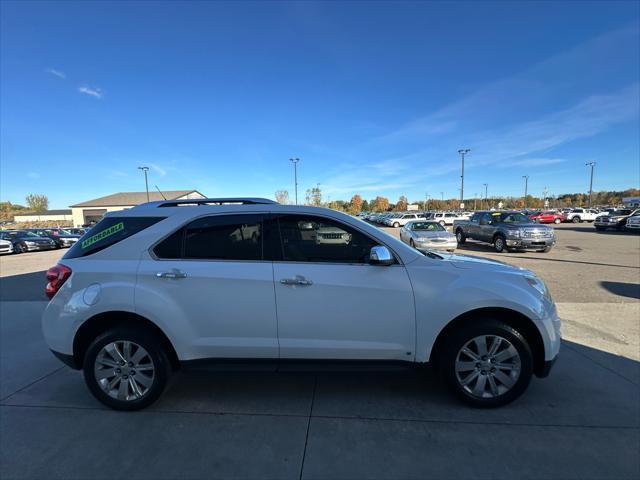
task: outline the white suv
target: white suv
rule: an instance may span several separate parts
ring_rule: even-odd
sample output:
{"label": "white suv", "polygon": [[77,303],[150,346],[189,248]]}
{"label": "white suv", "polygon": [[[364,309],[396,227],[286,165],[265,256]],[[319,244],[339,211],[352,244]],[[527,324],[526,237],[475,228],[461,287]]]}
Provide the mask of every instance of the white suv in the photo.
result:
{"label": "white suv", "polygon": [[589,222],[593,222],[600,214],[596,209],[575,208],[566,213],[564,213],[565,217],[565,221],[574,223]]}
{"label": "white suv", "polygon": [[[264,199],[207,199],[153,202],[109,214],[68,251],[59,264],[48,271],[46,293],[51,299],[43,315],[43,333],[53,353],[72,368],[83,369],[87,386],[97,399],[115,409],[133,410],[148,406],[161,395],[173,370],[204,362],[225,363],[250,359],[279,365],[304,361],[354,364],[387,362],[409,366],[434,363],[452,390],[468,403],[483,407],[499,406],[514,400],[525,390],[533,374],[546,377],[560,349],[560,322],[545,283],[530,271],[474,257],[419,252],[399,240],[352,216],[324,208],[283,205]],[[317,229],[342,231],[341,242],[317,242]]]}
{"label": "white suv", "polygon": [[420,214],[412,213],[399,213],[390,217],[385,220],[385,224],[392,227],[397,228],[404,226],[409,222],[414,221],[421,220],[425,220],[424,216]]}

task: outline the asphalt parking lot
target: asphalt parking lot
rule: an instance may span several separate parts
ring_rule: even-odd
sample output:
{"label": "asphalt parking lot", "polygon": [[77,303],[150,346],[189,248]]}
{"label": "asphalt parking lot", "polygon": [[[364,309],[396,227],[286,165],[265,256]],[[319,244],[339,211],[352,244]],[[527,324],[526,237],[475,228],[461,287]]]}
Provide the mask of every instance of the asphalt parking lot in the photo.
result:
{"label": "asphalt parking lot", "polygon": [[564,321],[562,354],[548,379],[534,379],[528,391],[515,403],[497,410],[477,410],[458,404],[429,372],[285,373],[255,372],[179,373],[161,400],[143,412],[125,413],[107,410],[87,392],[80,373],[63,366],[48,352],[40,331],[40,314],[45,305],[43,272],[62,254],[58,251],[0,257],[0,478],[339,478],[345,479],[464,478],[640,478],[640,236],[626,233],[598,233],[588,224],[558,226],[558,245],[549,253],[495,253],[487,246],[470,242],[457,252],[494,258],[533,270],[547,282]]}

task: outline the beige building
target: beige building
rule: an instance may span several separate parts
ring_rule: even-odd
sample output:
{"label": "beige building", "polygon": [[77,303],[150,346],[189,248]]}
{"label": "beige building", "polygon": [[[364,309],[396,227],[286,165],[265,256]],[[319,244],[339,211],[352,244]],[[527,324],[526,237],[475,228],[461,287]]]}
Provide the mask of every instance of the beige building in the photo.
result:
{"label": "beige building", "polygon": [[67,222],[72,220],[72,210],[68,209],[63,209],[59,210],[48,210],[40,212],[36,212],[14,215],[14,220],[16,223],[27,222]]}
{"label": "beige building", "polygon": [[[147,202],[147,192],[121,192],[80,203],[71,206],[73,225],[77,227],[93,223],[99,221],[106,212],[116,211],[131,208],[137,205]],[[206,197],[196,190],[180,190],[176,191],[163,191],[161,196],[160,192],[149,192],[149,201],[174,200],[204,198]]]}

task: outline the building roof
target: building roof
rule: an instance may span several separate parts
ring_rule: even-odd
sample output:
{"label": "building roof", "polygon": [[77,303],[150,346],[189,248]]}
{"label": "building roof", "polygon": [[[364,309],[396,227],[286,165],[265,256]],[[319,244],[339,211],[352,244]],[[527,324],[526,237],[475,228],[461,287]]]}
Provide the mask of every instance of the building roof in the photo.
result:
{"label": "building roof", "polygon": [[[132,206],[141,204],[147,202],[147,192],[120,192],[80,203],[70,206],[73,207],[96,207],[119,206]],[[158,201],[166,199],[169,200],[174,200],[193,193],[203,195],[196,190],[178,190],[176,191],[163,191],[164,198],[159,192],[149,191],[149,201]]]}
{"label": "building roof", "polygon": [[52,216],[67,215],[71,215],[72,211],[69,209],[58,209],[56,210],[49,210],[37,212],[31,212],[17,213],[13,216]]}

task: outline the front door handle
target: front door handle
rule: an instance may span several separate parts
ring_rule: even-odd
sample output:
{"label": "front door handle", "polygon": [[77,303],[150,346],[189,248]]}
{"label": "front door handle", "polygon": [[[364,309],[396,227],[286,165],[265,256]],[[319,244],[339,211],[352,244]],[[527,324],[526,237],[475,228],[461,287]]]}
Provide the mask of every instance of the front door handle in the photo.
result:
{"label": "front door handle", "polygon": [[280,283],[284,285],[292,285],[309,286],[313,284],[312,280],[307,280],[305,277],[298,275],[294,278],[285,278],[280,280]]}
{"label": "front door handle", "polygon": [[187,274],[178,270],[170,270],[172,271],[162,272],[158,272],[156,273],[156,277],[160,278],[173,279],[182,279],[187,277]]}

